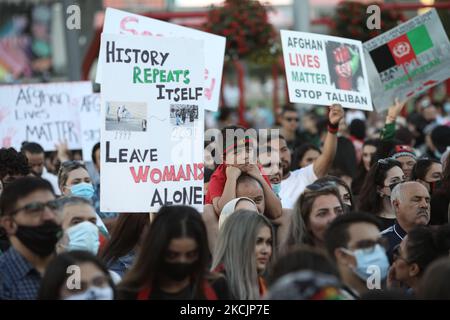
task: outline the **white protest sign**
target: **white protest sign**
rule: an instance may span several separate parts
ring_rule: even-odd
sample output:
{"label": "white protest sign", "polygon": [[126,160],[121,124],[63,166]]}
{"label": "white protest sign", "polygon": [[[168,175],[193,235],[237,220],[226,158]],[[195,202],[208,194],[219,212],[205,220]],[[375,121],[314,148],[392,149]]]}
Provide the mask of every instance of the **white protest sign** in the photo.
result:
{"label": "white protest sign", "polygon": [[[99,59],[103,66],[101,110],[101,212],[155,212],[163,205],[178,204],[190,205],[201,211],[203,206],[203,137],[204,133],[203,88],[204,54],[202,41],[170,38],[142,37],[132,37],[121,35],[102,34],[102,45],[105,49]],[[136,58],[129,61],[119,60],[118,54],[128,49],[136,51]],[[149,56],[153,56],[152,61],[145,58]]]}
{"label": "white protest sign", "polygon": [[19,150],[23,141],[37,142],[47,151],[55,151],[55,144],[66,141],[69,149],[81,149],[79,114],[80,105],[82,97],[92,93],[92,83],[87,82],[70,82],[56,83],[0,86],[0,139],[2,147],[13,147]]}
{"label": "white protest sign", "polygon": [[100,141],[100,126],[101,122],[100,109],[100,94],[94,93],[82,97],[81,101],[80,112],[81,137],[81,141],[83,157],[83,161],[92,161],[91,155],[93,146]]}
{"label": "white protest sign", "polygon": [[369,75],[370,85],[374,103],[377,110],[383,110],[394,104],[396,96],[403,101],[418,95],[450,77],[450,43],[436,10],[432,9],[424,14],[416,17],[364,43],[364,47]]}
{"label": "white protest sign", "polygon": [[[225,37],[220,36],[185,27],[170,23],[111,8],[106,9],[103,31],[104,34],[114,34],[137,35],[160,37],[173,37],[190,39],[203,40],[205,53],[204,86],[205,109],[213,111],[217,111],[219,105],[221,84],[225,49]],[[98,63],[96,78],[97,83],[103,83],[103,67],[102,63]],[[128,56],[133,56],[134,52],[121,52],[122,59],[127,59]],[[100,52],[105,48],[101,47]]]}
{"label": "white protest sign", "polygon": [[303,32],[280,30],[283,53],[290,102],[323,105],[327,106],[338,103],[347,108],[372,111],[372,105],[361,41]]}

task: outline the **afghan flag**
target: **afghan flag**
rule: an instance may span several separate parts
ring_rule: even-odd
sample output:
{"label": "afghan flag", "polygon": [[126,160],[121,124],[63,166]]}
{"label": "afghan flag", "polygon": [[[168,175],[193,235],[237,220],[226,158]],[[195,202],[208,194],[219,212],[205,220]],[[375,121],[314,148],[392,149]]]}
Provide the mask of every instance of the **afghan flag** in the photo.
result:
{"label": "afghan flag", "polygon": [[433,47],[433,42],[424,24],[415,28],[403,35],[398,37],[379,47],[371,51],[370,54],[378,72],[378,74],[397,65],[402,65],[416,59],[418,55]]}

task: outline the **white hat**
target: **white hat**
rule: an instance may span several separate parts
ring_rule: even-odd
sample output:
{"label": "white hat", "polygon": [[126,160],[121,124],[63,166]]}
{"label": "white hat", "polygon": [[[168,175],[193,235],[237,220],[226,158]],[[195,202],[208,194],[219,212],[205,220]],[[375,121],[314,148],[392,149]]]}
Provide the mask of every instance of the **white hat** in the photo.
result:
{"label": "white hat", "polygon": [[227,203],[226,203],[221,212],[219,218],[218,226],[220,230],[224,223],[235,211],[235,209],[240,200],[247,200],[251,202],[257,207],[256,203],[251,199],[247,197],[239,197],[241,198],[236,198],[231,200]]}

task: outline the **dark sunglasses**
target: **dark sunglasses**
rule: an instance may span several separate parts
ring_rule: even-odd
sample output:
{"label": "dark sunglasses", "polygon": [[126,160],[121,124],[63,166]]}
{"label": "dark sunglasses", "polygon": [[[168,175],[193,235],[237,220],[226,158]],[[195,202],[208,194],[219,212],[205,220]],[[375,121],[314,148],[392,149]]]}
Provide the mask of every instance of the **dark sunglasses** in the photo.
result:
{"label": "dark sunglasses", "polygon": [[45,203],[41,202],[33,202],[28,204],[9,213],[9,215],[13,215],[21,211],[24,211],[30,214],[36,214],[41,213],[45,210],[45,206],[46,207],[53,211],[57,209],[58,209],[58,201],[56,200],[52,200]]}
{"label": "dark sunglasses", "polygon": [[286,117],[285,120],[289,122],[295,121],[296,122],[300,121],[299,120],[299,118],[293,117]]}
{"label": "dark sunglasses", "polygon": [[406,182],[404,181],[401,181],[397,182],[390,184],[387,186],[385,187],[389,187],[390,191],[392,192],[395,187],[399,184]]}
{"label": "dark sunglasses", "polygon": [[311,191],[317,191],[327,189],[335,189],[337,188],[337,184],[331,181],[329,182],[316,182],[309,185],[306,188]]}

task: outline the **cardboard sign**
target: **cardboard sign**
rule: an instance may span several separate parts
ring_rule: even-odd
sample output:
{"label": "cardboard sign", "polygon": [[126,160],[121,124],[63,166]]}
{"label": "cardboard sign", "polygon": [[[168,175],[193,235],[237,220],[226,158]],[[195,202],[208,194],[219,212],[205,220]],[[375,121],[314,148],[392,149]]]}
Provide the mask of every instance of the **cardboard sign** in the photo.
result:
{"label": "cardboard sign", "polygon": [[354,40],[310,33],[281,30],[281,36],[288,89],[290,102],[323,105],[329,106],[336,103],[340,104],[344,107],[372,111],[372,105],[361,42]]}
{"label": "cardboard sign", "polygon": [[374,103],[377,110],[383,110],[394,104],[396,96],[402,101],[416,96],[450,77],[450,43],[435,8],[426,13],[416,17],[379,36],[364,43],[364,50],[368,64],[369,80]]}
{"label": "cardboard sign", "polygon": [[92,86],[90,82],[66,82],[60,83],[17,85],[0,86],[0,138],[2,147],[13,147],[19,150],[23,141],[35,142],[40,144],[46,152],[55,150],[55,145],[62,142],[67,142],[69,149],[81,149],[81,135],[79,117],[79,113],[82,97],[92,93]]}
{"label": "cardboard sign", "polygon": [[[200,40],[204,41],[205,59],[205,67],[203,75],[204,79],[204,89],[205,109],[213,111],[217,111],[219,104],[221,83],[225,49],[225,37],[220,36],[181,26],[111,8],[107,8],[106,11],[103,29],[103,34],[121,34],[134,36],[138,35],[151,36],[158,38],[171,37]],[[102,83],[103,76],[102,63],[99,63],[97,68],[96,83]]]}
{"label": "cardboard sign", "polygon": [[[102,34],[102,44],[103,50],[99,60],[103,65],[103,74],[101,108],[101,210],[107,212],[154,212],[164,205],[179,204],[190,205],[202,212],[203,202],[203,137],[204,133],[203,90],[204,53],[203,42],[195,40],[147,37],[132,37],[121,35]],[[121,52],[133,52],[129,59],[118,59]]]}
{"label": "cardboard sign", "polygon": [[81,139],[83,158],[84,161],[92,161],[91,155],[93,146],[100,141],[100,126],[101,122],[100,109],[100,94],[94,93],[89,95],[83,96],[81,100],[80,111]]}

